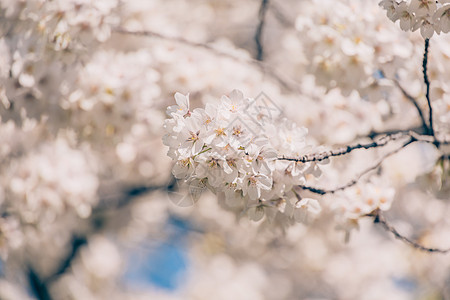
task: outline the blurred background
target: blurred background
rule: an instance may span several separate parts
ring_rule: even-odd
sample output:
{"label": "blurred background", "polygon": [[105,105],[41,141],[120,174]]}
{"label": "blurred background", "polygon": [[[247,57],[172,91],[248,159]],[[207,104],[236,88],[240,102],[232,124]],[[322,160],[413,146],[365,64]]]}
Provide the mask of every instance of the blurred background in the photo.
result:
{"label": "blurred background", "polygon": [[[334,196],[320,198],[324,210],[312,224],[297,223],[287,227],[272,220],[251,221],[245,213],[229,206],[205,188],[192,197],[187,186],[173,178],[171,171],[173,164],[162,141],[167,106],[175,105],[174,92],[189,93],[192,108],[203,107],[238,89],[251,99],[264,92],[294,124],[308,128],[309,143],[326,149],[368,140],[383,133],[410,130],[423,133],[417,111],[395,83],[401,84],[425,111],[426,103],[422,74],[423,40],[418,32],[404,32],[388,19],[376,0],[263,0],[259,1],[215,0],[97,0],[0,0],[0,299],[302,299],[450,299],[450,254],[425,253],[397,240],[369,217],[360,219],[347,244],[333,205]],[[419,142],[390,157],[376,173],[396,195],[386,217],[402,234],[430,247],[450,248],[449,161],[448,150]],[[449,137],[450,99],[450,38],[442,33],[431,38],[429,69],[436,130],[444,139]],[[347,182],[379,157],[381,149],[360,151],[334,159],[322,169],[323,174],[314,184],[332,187]]]}

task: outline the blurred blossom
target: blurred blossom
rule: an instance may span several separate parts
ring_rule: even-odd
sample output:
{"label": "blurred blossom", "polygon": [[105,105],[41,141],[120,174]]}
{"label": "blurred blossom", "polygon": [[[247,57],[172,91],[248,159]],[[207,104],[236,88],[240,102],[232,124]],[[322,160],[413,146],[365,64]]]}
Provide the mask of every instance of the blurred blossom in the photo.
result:
{"label": "blurred blossom", "polygon": [[[156,0],[152,1],[82,0],[0,0],[0,299],[101,299],[124,300],[164,299],[445,299],[449,297],[450,260],[444,255],[421,252],[395,239],[369,216],[380,211],[401,234],[428,247],[449,248],[450,138],[450,1],[413,0],[269,1],[262,24],[261,1]],[[401,143],[395,142],[318,161],[296,162],[277,159],[282,156],[296,158],[378,141],[383,132],[414,131],[421,134],[425,131],[416,108],[397,85],[413,97],[429,124],[429,110],[422,70],[424,42],[431,38],[427,64],[435,137],[444,143],[413,142],[345,189],[323,196],[301,188],[307,186],[326,190],[345,185]],[[255,61],[257,28],[261,29],[260,44],[265,60]],[[147,31],[132,35],[121,30]]]}
{"label": "blurred blossom", "polygon": [[99,236],[93,236],[89,242],[88,247],[81,250],[80,254],[84,267],[94,276],[100,279],[104,279],[117,276],[120,270],[120,266],[121,260],[119,253],[113,244],[107,240],[103,237]]}

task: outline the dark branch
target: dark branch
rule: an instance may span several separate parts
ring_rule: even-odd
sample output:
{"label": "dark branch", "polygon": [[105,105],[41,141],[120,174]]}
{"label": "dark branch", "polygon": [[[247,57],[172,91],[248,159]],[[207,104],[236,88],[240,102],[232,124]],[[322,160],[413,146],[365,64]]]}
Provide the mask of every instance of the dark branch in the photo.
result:
{"label": "dark branch", "polygon": [[269,0],[261,0],[261,5],[259,11],[259,17],[258,15],[259,20],[254,39],[255,40],[257,53],[256,58],[258,61],[262,61],[264,57],[264,51],[262,39],[263,31],[265,23],[265,19],[268,6],[269,2]]}
{"label": "dark branch", "polygon": [[304,163],[309,162],[316,162],[325,160],[330,157],[341,156],[349,153],[355,150],[360,149],[367,149],[380,147],[385,146],[388,142],[396,140],[405,136],[405,133],[395,133],[397,134],[388,135],[383,137],[376,141],[370,143],[362,144],[355,144],[357,145],[343,147],[339,149],[326,151],[325,152],[308,154],[297,158],[293,158],[281,157],[277,159],[279,160],[292,161]]}
{"label": "dark branch", "polygon": [[[154,186],[144,186],[129,188],[103,197],[93,211],[90,220],[90,226],[92,229],[91,234],[101,230],[104,223],[105,213],[112,210],[120,209],[132,203],[142,195],[158,190],[168,190],[172,189],[176,178],[172,178],[171,181],[164,185]],[[39,280],[40,285],[36,285],[36,287],[45,287],[53,281],[57,280],[62,275],[69,269],[73,261],[77,256],[80,249],[88,243],[88,235],[73,235],[71,243],[71,248],[67,255],[60,263],[56,270],[44,280]],[[38,298],[43,300],[52,298]]]}
{"label": "dark branch", "polygon": [[422,67],[423,65],[423,72],[424,82],[426,86],[426,97],[429,110],[429,134],[433,136],[434,136],[433,119],[433,114],[431,102],[430,97],[430,84],[429,79],[427,73],[428,53],[429,51],[429,39],[425,39],[425,47]]}
{"label": "dark branch", "polygon": [[85,236],[73,236],[72,239],[71,245],[71,249],[69,253],[60,264],[56,271],[50,276],[44,280],[46,283],[50,283],[61,275],[65,273],[69,267],[70,267],[73,260],[76,256],[78,252],[81,247],[87,244],[87,237]]}
{"label": "dark branch", "polygon": [[361,178],[368,173],[380,167],[384,160],[390,156],[398,152],[404,148],[408,145],[418,140],[414,139],[416,138],[411,137],[408,141],[402,144],[402,146],[384,154],[375,164],[369,167],[363,171],[357,176],[355,178],[344,185],[337,187],[333,189],[327,189],[316,187],[301,185],[297,186],[300,188],[320,195],[331,194],[341,191],[353,186],[358,183]]}
{"label": "dark branch", "polygon": [[386,230],[390,232],[398,239],[406,243],[419,250],[427,252],[443,253],[444,254],[450,252],[450,248],[448,249],[444,249],[432,248],[426,247],[400,234],[392,225],[390,225],[378,209],[373,214],[369,215],[375,217],[374,222],[377,223],[381,224]]}
{"label": "dark branch", "polygon": [[35,271],[31,265],[29,265],[28,268],[28,280],[30,287],[37,299],[42,300],[50,300],[52,299],[48,290],[48,288],[46,282],[42,280],[39,276]]}
{"label": "dark branch", "polygon": [[359,136],[356,138],[363,138],[367,137],[368,138],[373,139],[380,136],[398,134],[396,133],[410,134],[414,132],[418,134],[426,134],[428,131],[421,126],[417,127],[408,129],[393,129],[381,131],[376,131],[372,130],[367,136]]}
{"label": "dark branch", "polygon": [[414,105],[417,111],[421,121],[423,129],[424,129],[426,133],[430,132],[430,130],[428,127],[426,122],[422,111],[416,99],[406,92],[397,80],[393,80],[393,81],[397,87],[401,90],[402,94]]}

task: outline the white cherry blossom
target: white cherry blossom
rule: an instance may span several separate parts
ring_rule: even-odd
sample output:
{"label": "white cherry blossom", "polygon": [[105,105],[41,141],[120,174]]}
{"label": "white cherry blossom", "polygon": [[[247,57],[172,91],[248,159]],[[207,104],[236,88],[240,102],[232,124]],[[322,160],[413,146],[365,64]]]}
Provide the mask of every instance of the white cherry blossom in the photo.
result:
{"label": "white cherry blossom", "polygon": [[[300,163],[276,160],[281,154],[291,156],[305,154],[309,149],[305,138],[308,131],[274,115],[274,119],[266,118],[259,123],[255,121],[259,110],[248,110],[247,105],[253,101],[244,97],[241,91],[233,90],[229,97],[223,96],[218,106],[207,104],[205,109],[198,108],[189,114],[189,97],[176,93],[177,105],[169,107],[167,111],[170,118],[165,121],[165,135],[162,142],[169,147],[168,155],[176,161],[172,171],[176,178],[189,181],[194,180],[206,180],[208,187],[215,193],[225,196],[225,203],[231,203],[231,210],[236,207],[251,212],[254,220],[259,219],[266,209],[254,208],[257,206],[272,207],[273,201],[278,201],[293,189],[296,185],[305,183],[305,175],[320,176],[320,172],[316,163]],[[316,202],[311,199],[310,204],[301,206],[313,215],[318,213]],[[285,216],[294,219],[293,215]]]}

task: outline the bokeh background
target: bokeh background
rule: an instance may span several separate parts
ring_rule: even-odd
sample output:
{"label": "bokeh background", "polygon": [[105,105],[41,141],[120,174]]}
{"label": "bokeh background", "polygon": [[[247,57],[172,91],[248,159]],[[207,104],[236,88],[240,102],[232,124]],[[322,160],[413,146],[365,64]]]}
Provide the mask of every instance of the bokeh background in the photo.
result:
{"label": "bokeh background", "polygon": [[[298,223],[286,228],[268,220],[251,221],[244,212],[229,210],[207,188],[192,199],[188,188],[171,176],[172,162],[162,141],[167,106],[175,104],[174,92],[189,93],[192,109],[216,102],[236,88],[252,99],[264,92],[294,124],[308,128],[309,143],[326,149],[354,143],[388,131],[421,130],[417,111],[394,83],[398,82],[427,110],[422,73],[423,39],[418,32],[404,32],[388,19],[376,0],[274,0],[266,1],[208,0],[53,0],[0,0],[0,299],[310,299],[450,299],[450,254],[425,253],[395,239],[371,218],[362,218],[346,243],[344,231],[338,227],[332,197],[321,199],[324,211],[309,225]],[[386,216],[402,234],[431,247],[450,248],[449,162],[448,150],[419,142],[390,157],[376,173],[395,193],[395,201]],[[442,33],[431,38],[429,66],[436,129],[442,138],[449,137],[450,99],[450,38]],[[381,150],[361,150],[326,164],[316,185],[333,187],[348,181],[380,156]],[[189,201],[179,205],[179,197]]]}

